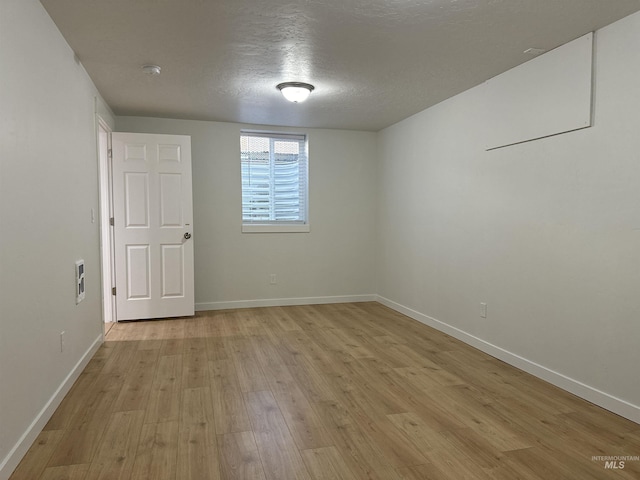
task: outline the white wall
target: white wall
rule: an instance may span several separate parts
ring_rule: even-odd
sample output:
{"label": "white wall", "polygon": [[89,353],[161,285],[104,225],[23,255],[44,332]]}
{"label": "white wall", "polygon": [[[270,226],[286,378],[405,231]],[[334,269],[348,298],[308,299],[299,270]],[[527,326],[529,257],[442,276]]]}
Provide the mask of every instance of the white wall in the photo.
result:
{"label": "white wall", "polygon": [[[91,208],[98,212],[96,141],[94,116],[97,91],[39,2],[35,0],[1,0],[0,5],[0,396],[0,478],[7,478],[48,418],[70,384],[64,380],[78,372],[74,369],[100,341],[102,333],[100,294],[98,219],[91,223]],[[86,262],[86,300],[75,306],[74,261],[81,258]],[[60,353],[60,331],[66,331],[65,351]],[[98,110],[109,120],[109,110],[99,101]]]}
{"label": "white wall", "polygon": [[[484,151],[485,85],[481,85],[384,130],[379,135],[377,290],[384,302],[639,422],[640,390],[637,367],[640,363],[640,193],[640,14],[635,14],[597,32],[595,47],[595,122],[592,128],[488,152]],[[480,302],[488,303],[488,318],[480,318]]]}
{"label": "white wall", "polygon": [[[117,117],[117,131],[184,134],[192,135],[196,308],[202,310],[237,306],[367,299],[374,293],[375,174],[376,158],[374,133],[315,129],[275,129],[292,132],[302,132],[308,134],[310,174],[309,202],[310,233],[255,234],[241,233],[240,130],[244,128],[273,131],[275,127],[137,117]],[[270,273],[277,274],[277,285],[269,285]]]}
{"label": "white wall", "polygon": [[[238,124],[118,117],[117,130],[190,134],[193,140],[196,270],[196,300],[202,309],[292,299],[361,299],[376,291],[386,303],[640,422],[640,391],[637,380],[640,330],[640,205],[638,201],[640,136],[640,13],[597,32],[595,122],[593,128],[484,153],[482,85],[378,133],[307,129],[311,149],[310,234],[241,234],[240,225],[239,130]],[[113,124],[110,111],[37,0],[2,0],[0,8],[0,368],[0,479],[8,477],[101,337],[98,221],[91,223],[91,207],[98,211],[95,109]],[[85,258],[87,269],[87,299],[75,306],[73,268],[77,258]],[[488,302],[488,319],[479,319],[479,302]],[[59,332],[67,335],[65,352],[60,353]],[[278,274],[278,285],[268,285],[268,274]]]}

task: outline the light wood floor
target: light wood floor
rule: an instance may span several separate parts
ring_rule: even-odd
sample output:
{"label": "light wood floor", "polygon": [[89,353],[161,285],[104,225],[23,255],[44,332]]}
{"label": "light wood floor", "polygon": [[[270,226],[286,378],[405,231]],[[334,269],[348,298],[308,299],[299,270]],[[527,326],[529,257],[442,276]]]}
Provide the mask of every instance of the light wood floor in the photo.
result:
{"label": "light wood floor", "polygon": [[524,479],[640,479],[640,461],[627,461],[623,470],[604,469],[604,461],[592,461],[592,455],[640,455],[640,426],[582,400],[376,303],[348,304],[206,312],[193,318],[116,324],[102,345],[10,479],[14,480],[108,479],[199,480],[230,479],[307,480]]}

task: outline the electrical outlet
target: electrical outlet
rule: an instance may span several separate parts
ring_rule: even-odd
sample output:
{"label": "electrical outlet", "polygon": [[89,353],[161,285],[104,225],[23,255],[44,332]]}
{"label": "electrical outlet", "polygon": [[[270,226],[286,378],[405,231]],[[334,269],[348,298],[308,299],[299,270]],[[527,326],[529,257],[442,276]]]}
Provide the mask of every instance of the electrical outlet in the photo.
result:
{"label": "electrical outlet", "polygon": [[480,317],[485,318],[487,318],[487,303],[481,302],[480,305]]}
{"label": "electrical outlet", "polygon": [[270,274],[269,277],[269,282],[272,286],[273,285],[277,284],[276,274]]}
{"label": "electrical outlet", "polygon": [[64,350],[65,346],[65,331],[61,331],[63,332],[60,332],[60,350],[61,354]]}

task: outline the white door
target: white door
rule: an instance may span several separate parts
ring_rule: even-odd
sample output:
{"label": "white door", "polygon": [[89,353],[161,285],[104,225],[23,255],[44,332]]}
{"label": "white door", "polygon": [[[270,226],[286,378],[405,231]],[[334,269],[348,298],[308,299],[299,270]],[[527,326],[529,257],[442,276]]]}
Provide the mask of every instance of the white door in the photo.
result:
{"label": "white door", "polygon": [[194,268],[193,264],[191,147],[190,136],[120,133],[112,133],[112,139],[116,290],[117,320],[124,320],[186,316],[194,315]]}

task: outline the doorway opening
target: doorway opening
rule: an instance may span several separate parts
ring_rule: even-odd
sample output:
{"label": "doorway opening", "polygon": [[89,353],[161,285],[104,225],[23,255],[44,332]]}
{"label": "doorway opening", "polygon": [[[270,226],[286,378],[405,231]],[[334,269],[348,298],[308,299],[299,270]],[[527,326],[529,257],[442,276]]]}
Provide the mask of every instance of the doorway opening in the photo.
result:
{"label": "doorway opening", "polygon": [[111,219],[113,215],[112,188],[111,159],[111,127],[97,114],[98,139],[99,183],[100,213],[100,230],[102,286],[102,301],[104,325],[103,331],[105,336],[117,320],[115,298],[113,294],[115,282],[113,230]]}

